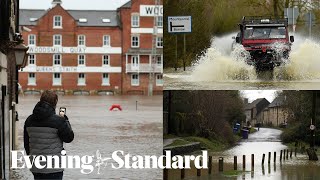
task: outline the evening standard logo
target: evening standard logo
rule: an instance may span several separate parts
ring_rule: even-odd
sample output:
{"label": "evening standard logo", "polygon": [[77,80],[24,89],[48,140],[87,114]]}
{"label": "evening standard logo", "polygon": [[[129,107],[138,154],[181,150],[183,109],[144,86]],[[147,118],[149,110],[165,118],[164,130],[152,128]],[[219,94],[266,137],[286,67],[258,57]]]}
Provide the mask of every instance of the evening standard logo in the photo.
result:
{"label": "evening standard logo", "polygon": [[119,150],[112,153],[111,157],[102,157],[102,156],[99,150],[97,150],[96,155],[86,155],[81,157],[76,155],[71,156],[67,155],[65,150],[61,150],[61,155],[41,155],[33,156],[25,155],[25,151],[11,151],[12,157],[12,164],[11,169],[35,168],[40,169],[82,169],[79,171],[83,174],[91,174],[97,167],[97,174],[101,174],[100,173],[101,168],[105,168],[109,166],[114,169],[158,169],[156,168],[165,169],[190,169],[193,161],[195,168],[200,169],[208,169],[208,155],[207,151],[202,151],[202,155],[195,156],[193,155],[187,155],[183,156],[179,155],[171,156],[171,151],[165,151],[165,155],[162,155],[158,157],[154,155],[147,155],[143,156],[141,155],[137,155],[125,154],[124,151]]}

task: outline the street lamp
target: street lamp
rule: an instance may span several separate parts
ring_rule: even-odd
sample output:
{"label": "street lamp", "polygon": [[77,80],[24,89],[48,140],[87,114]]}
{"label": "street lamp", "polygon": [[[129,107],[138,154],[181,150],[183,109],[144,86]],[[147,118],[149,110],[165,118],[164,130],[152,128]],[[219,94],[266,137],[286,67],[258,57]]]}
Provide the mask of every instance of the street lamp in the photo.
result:
{"label": "street lamp", "polygon": [[19,44],[13,48],[15,54],[16,62],[16,66],[17,64],[18,68],[25,67],[27,63],[27,59],[28,55],[27,50],[28,52],[29,47],[25,46],[25,45],[21,43]]}
{"label": "street lamp", "polygon": [[16,45],[12,48],[15,54],[16,65],[18,68],[25,67],[27,63],[27,59],[28,55],[27,52],[29,48],[24,43],[24,41],[22,37],[21,33],[15,33],[14,37],[14,41]]}

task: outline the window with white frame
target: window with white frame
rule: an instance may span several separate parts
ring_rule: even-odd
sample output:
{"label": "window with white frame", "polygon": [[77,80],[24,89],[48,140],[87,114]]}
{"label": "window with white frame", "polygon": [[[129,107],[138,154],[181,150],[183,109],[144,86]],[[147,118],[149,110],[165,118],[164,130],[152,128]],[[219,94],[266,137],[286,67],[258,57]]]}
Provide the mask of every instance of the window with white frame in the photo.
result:
{"label": "window with white frame", "polygon": [[53,28],[62,28],[62,16],[54,16],[53,19]]}
{"label": "window with white frame", "polygon": [[131,47],[139,47],[139,36],[137,35],[132,35],[131,40]]}
{"label": "window with white frame", "polygon": [[108,35],[104,35],[103,38],[103,46],[110,46],[110,36]]}
{"label": "window with white frame", "polygon": [[81,86],[86,84],[85,74],[83,73],[79,73],[78,78],[78,85],[80,85]]}
{"label": "window with white frame", "polygon": [[30,54],[29,57],[29,65],[35,65],[36,63],[36,55],[34,54]]}
{"label": "window with white frame", "polygon": [[161,36],[157,37],[156,38],[156,42],[157,48],[163,48],[163,37]]}
{"label": "window with white frame", "polygon": [[61,64],[61,54],[54,54],[53,57],[53,65],[56,66],[60,66]]}
{"label": "window with white frame", "polygon": [[79,35],[78,38],[78,46],[85,46],[85,35]]}
{"label": "window with white frame", "polygon": [[157,16],[156,19],[156,23],[158,27],[163,27],[163,17],[161,16]]}
{"label": "window with white frame", "polygon": [[36,35],[32,34],[31,33],[28,37],[28,45],[36,45]]}
{"label": "window with white frame", "polygon": [[53,85],[61,85],[61,74],[59,73],[53,73]]}
{"label": "window with white frame", "polygon": [[134,27],[139,27],[139,18],[140,20],[139,14],[132,14],[131,19],[131,26]]}
{"label": "window with white frame", "polygon": [[156,62],[158,67],[162,67],[163,62],[162,61],[162,56],[157,56],[157,60],[156,58],[157,62]]}
{"label": "window with white frame", "polygon": [[54,35],[53,38],[53,45],[56,46],[61,46],[62,44],[62,36],[60,35]]}
{"label": "window with white frame", "polygon": [[139,86],[139,74],[132,74],[131,77],[131,85],[134,86]]}
{"label": "window with white frame", "polygon": [[133,70],[138,69],[139,69],[139,56],[135,55],[131,57],[131,66]]}
{"label": "window with white frame", "polygon": [[109,74],[107,73],[103,73],[102,76],[102,85],[110,85],[109,78]]}
{"label": "window with white frame", "polygon": [[157,74],[156,77],[156,85],[158,86],[162,86],[163,84],[163,75],[161,74]]}
{"label": "window with white frame", "polygon": [[78,65],[81,66],[85,66],[85,55],[78,55]]}
{"label": "window with white frame", "polygon": [[108,55],[103,55],[102,58],[102,65],[105,66],[109,66],[110,62],[109,64],[110,58],[110,56]]}
{"label": "window with white frame", "polygon": [[28,78],[28,85],[36,85],[36,78],[35,73],[29,73]]}

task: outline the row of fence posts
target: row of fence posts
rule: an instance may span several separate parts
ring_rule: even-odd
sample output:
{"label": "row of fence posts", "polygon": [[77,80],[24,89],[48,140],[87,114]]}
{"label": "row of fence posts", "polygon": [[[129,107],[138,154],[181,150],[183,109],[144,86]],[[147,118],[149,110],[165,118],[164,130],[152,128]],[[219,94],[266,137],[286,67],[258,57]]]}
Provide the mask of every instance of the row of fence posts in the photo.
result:
{"label": "row of fence posts", "polygon": [[[292,158],[293,149],[292,151],[292,148],[289,153],[289,151],[289,149],[285,149],[280,151],[280,163],[284,160],[289,158],[289,154],[290,153],[290,158]],[[218,164],[218,171],[223,173],[224,169],[223,167],[224,159],[223,157],[219,157]],[[209,156],[208,167],[208,173],[209,175],[212,174],[212,156]],[[243,171],[245,171],[246,167],[246,155],[243,155],[242,160]],[[253,173],[254,169],[254,154],[251,154],[251,170]],[[234,170],[238,170],[238,164],[237,160],[238,160],[237,156],[234,156]],[[168,169],[164,169],[164,180],[168,180]],[[185,169],[181,169],[181,171],[180,178],[183,179],[185,178]],[[271,152],[268,152],[268,164],[270,164],[271,160]],[[201,174],[201,169],[197,169],[197,176],[200,177],[202,173]],[[262,166],[264,166],[265,158],[265,154],[263,154],[262,159]],[[273,162],[276,163],[276,152],[274,152],[274,157]],[[297,154],[297,149],[296,147],[294,152],[295,158]],[[202,163],[201,161],[200,164]]]}

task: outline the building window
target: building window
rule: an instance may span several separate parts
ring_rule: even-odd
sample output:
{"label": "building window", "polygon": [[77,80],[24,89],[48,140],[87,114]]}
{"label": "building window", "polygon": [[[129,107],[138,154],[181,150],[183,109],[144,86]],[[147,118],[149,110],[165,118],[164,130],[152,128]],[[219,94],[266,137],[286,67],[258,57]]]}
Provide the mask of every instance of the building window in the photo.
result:
{"label": "building window", "polygon": [[139,74],[132,74],[131,77],[131,85],[134,86],[139,86]]}
{"label": "building window", "polygon": [[78,55],[78,65],[81,66],[85,66],[85,55]]}
{"label": "building window", "polygon": [[109,66],[109,64],[110,56],[108,55],[103,55],[102,58],[102,65],[105,66]]}
{"label": "building window", "polygon": [[131,59],[131,66],[133,70],[139,69],[139,56],[132,56]]}
{"label": "building window", "polygon": [[85,46],[85,35],[79,35],[78,38],[78,46]]}
{"label": "building window", "polygon": [[131,19],[131,26],[134,27],[139,27],[139,15],[137,14],[132,14]]}
{"label": "building window", "polygon": [[62,16],[54,16],[53,19],[53,28],[62,28]]}
{"label": "building window", "polygon": [[53,85],[61,85],[61,74],[59,73],[53,73]]}
{"label": "building window", "polygon": [[36,85],[36,78],[35,73],[29,73],[28,80],[28,85]]}
{"label": "building window", "polygon": [[79,73],[78,78],[78,85],[81,86],[85,85],[86,84],[85,75],[84,73]]}
{"label": "building window", "polygon": [[108,35],[104,35],[103,38],[103,46],[110,46],[110,36]]}
{"label": "building window", "polygon": [[28,38],[28,45],[36,45],[36,35],[30,34]]}
{"label": "building window", "polygon": [[53,65],[57,66],[61,65],[61,54],[54,54],[53,57]]}
{"label": "building window", "polygon": [[60,35],[54,35],[53,38],[53,45],[56,46],[61,46],[62,44],[62,36]]}
{"label": "building window", "polygon": [[163,65],[162,61],[162,57],[161,56],[157,56],[157,62],[156,62],[158,67],[162,67],[162,63]]}
{"label": "building window", "polygon": [[163,27],[163,17],[161,16],[157,16],[156,19],[156,23],[158,27]]}
{"label": "building window", "polygon": [[131,47],[139,47],[139,36],[135,35],[134,34],[131,38]]}
{"label": "building window", "polygon": [[157,37],[156,40],[156,44],[157,48],[163,48],[163,37]]}
{"label": "building window", "polygon": [[163,86],[163,75],[161,74],[157,74],[156,77],[156,86]]}
{"label": "building window", "polygon": [[36,55],[34,54],[30,54],[29,57],[29,65],[35,65],[36,63],[35,64],[36,59]]}
{"label": "building window", "polygon": [[102,76],[102,85],[110,85],[109,78],[109,74],[107,73],[103,73]]}

